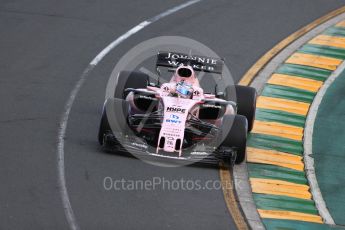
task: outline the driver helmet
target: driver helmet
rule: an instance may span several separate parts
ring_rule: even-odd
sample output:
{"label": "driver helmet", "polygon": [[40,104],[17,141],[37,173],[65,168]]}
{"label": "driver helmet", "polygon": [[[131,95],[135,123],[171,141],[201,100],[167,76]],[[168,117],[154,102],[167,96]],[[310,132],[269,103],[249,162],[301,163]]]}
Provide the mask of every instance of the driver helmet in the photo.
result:
{"label": "driver helmet", "polygon": [[173,81],[176,82],[176,93],[177,93],[179,97],[186,98],[191,98],[193,93],[193,85],[197,83],[196,77],[193,68],[189,65],[182,65],[177,68],[175,73],[174,76]]}
{"label": "driver helmet", "polygon": [[186,98],[191,98],[191,97],[193,93],[193,89],[192,85],[184,81],[181,81],[176,84],[176,93],[177,93],[179,97]]}

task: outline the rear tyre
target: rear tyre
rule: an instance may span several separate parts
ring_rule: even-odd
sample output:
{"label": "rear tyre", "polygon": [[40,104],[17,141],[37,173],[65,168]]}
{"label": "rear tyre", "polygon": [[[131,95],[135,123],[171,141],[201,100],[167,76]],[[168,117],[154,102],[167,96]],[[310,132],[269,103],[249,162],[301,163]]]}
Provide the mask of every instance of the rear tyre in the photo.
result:
{"label": "rear tyre", "polygon": [[236,148],[237,152],[237,156],[235,161],[236,165],[241,163],[245,160],[246,156],[246,145],[247,135],[248,123],[246,117],[245,117],[241,115],[224,115],[222,122],[221,131],[222,135],[221,139],[222,141],[221,146],[228,147],[232,147]]}
{"label": "rear tyre", "polygon": [[128,88],[132,88],[136,89],[141,88],[146,88],[148,84],[149,80],[149,76],[146,74],[139,72],[126,71],[122,71],[119,73],[117,85],[115,85],[114,98],[125,99],[128,93],[125,93],[124,90]]}
{"label": "rear tyre", "polygon": [[128,128],[127,121],[128,114],[129,104],[127,101],[120,99],[114,98],[110,98],[106,100],[106,101],[103,108],[101,120],[98,135],[98,141],[102,146],[104,143],[104,135],[111,132],[114,133],[120,133],[124,134],[127,133]]}
{"label": "rear tyre", "polygon": [[237,114],[242,115],[246,117],[248,122],[248,131],[249,133],[252,129],[254,124],[256,107],[256,102],[257,94],[255,89],[251,87],[246,86],[234,85],[235,86],[230,86],[226,87],[225,92],[225,96],[226,100],[236,101],[237,105]]}

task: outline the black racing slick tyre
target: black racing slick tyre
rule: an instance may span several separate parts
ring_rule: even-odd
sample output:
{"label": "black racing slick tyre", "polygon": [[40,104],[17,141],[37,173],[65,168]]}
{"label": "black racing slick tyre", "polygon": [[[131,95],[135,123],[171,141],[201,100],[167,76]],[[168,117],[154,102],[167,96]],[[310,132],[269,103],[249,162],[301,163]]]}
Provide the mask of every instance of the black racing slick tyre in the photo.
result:
{"label": "black racing slick tyre", "polygon": [[241,115],[224,115],[222,122],[221,131],[222,135],[221,139],[222,141],[221,146],[230,147],[235,148],[237,152],[235,163],[238,164],[242,163],[245,160],[246,156],[246,147],[247,135],[248,123],[246,117],[245,117]]}
{"label": "black racing slick tyre", "polygon": [[149,80],[149,76],[146,74],[139,72],[125,71],[121,71],[119,74],[117,84],[115,85],[114,98],[125,99],[128,93],[124,92],[125,89],[130,88],[138,89],[139,88],[146,88],[148,84]]}
{"label": "black racing slick tyre", "polygon": [[255,89],[251,87],[245,86],[236,85],[232,86],[228,86],[225,90],[225,92],[226,100],[236,101],[237,105],[237,114],[242,115],[246,117],[248,122],[248,131],[249,133],[252,129],[254,124],[256,107],[256,103],[257,93]]}
{"label": "black racing slick tyre", "polygon": [[98,135],[98,141],[100,145],[104,145],[104,135],[111,132],[113,133],[118,132],[116,133],[121,133],[123,134],[127,132],[128,128],[127,121],[129,104],[127,101],[120,99],[114,98],[110,98],[105,101],[103,108],[101,120]]}

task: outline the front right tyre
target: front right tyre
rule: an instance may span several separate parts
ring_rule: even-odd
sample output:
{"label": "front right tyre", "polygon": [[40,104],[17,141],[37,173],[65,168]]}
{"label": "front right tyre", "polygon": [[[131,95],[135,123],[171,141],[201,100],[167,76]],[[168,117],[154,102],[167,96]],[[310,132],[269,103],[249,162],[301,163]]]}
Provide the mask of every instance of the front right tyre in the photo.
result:
{"label": "front right tyre", "polygon": [[220,140],[222,141],[220,146],[235,148],[237,154],[235,162],[236,164],[240,164],[241,163],[245,160],[246,156],[246,147],[248,124],[247,119],[245,116],[239,115],[224,115],[223,119],[222,120],[221,131],[221,135]]}

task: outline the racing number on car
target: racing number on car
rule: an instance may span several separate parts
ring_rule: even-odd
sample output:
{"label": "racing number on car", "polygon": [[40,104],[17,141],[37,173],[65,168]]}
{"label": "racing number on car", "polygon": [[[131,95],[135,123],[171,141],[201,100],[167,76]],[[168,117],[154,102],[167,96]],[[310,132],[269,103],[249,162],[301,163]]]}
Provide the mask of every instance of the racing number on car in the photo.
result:
{"label": "racing number on car", "polygon": [[169,145],[173,145],[174,144],[173,140],[174,142],[174,138],[172,137],[167,137],[167,144]]}

